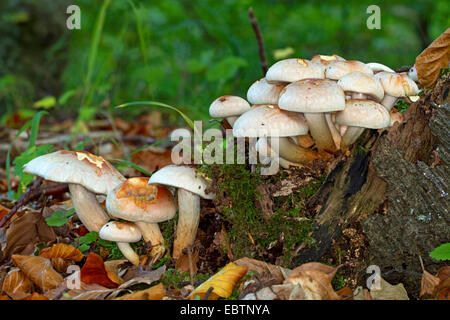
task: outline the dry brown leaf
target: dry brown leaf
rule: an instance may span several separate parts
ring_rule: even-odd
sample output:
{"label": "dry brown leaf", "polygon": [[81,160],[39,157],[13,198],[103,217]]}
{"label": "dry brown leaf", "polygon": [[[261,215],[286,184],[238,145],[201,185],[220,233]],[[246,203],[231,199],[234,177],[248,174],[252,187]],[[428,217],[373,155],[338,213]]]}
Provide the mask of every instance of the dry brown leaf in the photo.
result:
{"label": "dry brown leaf", "polygon": [[276,283],[281,284],[285,279],[290,270],[281,267],[258,260],[245,257],[234,261],[235,264],[245,267],[247,267],[249,271],[257,272],[260,275],[269,275]]}
{"label": "dry brown leaf", "polygon": [[450,59],[450,28],[448,28],[421,53],[415,60],[415,65],[419,82],[423,86],[429,88],[434,88],[438,78],[441,69],[448,67]]}
{"label": "dry brown leaf", "polygon": [[159,284],[144,290],[139,291],[124,295],[118,298],[115,299],[118,300],[161,300],[164,296],[166,292],[166,291],[164,287],[161,283]]}
{"label": "dry brown leaf", "polygon": [[437,273],[437,277],[442,281],[448,278],[450,278],[450,266],[444,266],[439,269]]}
{"label": "dry brown leaf", "polygon": [[171,150],[167,150],[154,148],[149,149],[145,150],[135,153],[132,157],[132,161],[150,172],[153,172],[159,169],[168,165],[173,164],[171,157]]}
{"label": "dry brown leaf", "polygon": [[11,210],[5,207],[0,204],[0,220],[2,220],[4,216],[8,214],[10,211]]}
{"label": "dry brown leaf", "polygon": [[347,286],[344,287],[339,290],[335,293],[340,296],[342,300],[353,300],[353,290]]}
{"label": "dry brown leaf", "polygon": [[292,270],[287,279],[286,282],[298,285],[304,290],[306,300],[338,300],[341,298],[336,293],[331,285],[331,281],[339,267],[333,267],[319,263],[313,262],[306,263]]}
{"label": "dry brown leaf", "polygon": [[11,222],[6,232],[7,244],[4,250],[4,256],[9,257],[13,254],[23,253],[27,247],[34,251],[34,244],[39,241],[47,242],[56,240],[56,235],[52,228],[47,225],[39,212],[29,211]]}
{"label": "dry brown leaf", "polygon": [[407,293],[402,283],[395,285],[390,284],[382,278],[380,278],[380,286],[379,290],[375,285],[370,290],[370,294],[373,299],[378,300],[409,300]]}
{"label": "dry brown leaf", "polygon": [[115,288],[119,285],[112,281],[108,276],[103,260],[100,256],[95,253],[91,252],[88,256],[85,263],[81,269],[80,273],[81,281],[88,284],[96,283],[108,288]]}
{"label": "dry brown leaf", "polygon": [[436,290],[439,284],[440,280],[439,278],[434,276],[425,270],[423,270],[422,278],[421,279],[421,283],[420,298],[425,299],[434,298],[436,295]]}
{"label": "dry brown leaf", "polygon": [[69,245],[62,243],[58,243],[60,244],[54,244],[52,247],[42,250],[40,254],[38,255],[49,259],[56,258],[60,258],[68,260],[73,260],[77,262],[80,262],[83,258],[84,256],[82,252],[78,249],[70,245]]}
{"label": "dry brown leaf", "polygon": [[450,278],[446,278],[439,283],[439,285],[436,290],[437,294],[436,295],[436,299],[439,300],[450,300]]}
{"label": "dry brown leaf", "polygon": [[17,268],[10,271],[7,275],[3,283],[2,290],[4,292],[9,296],[16,300],[21,299],[31,294],[33,287],[32,281],[28,278],[26,276],[21,270]]}
{"label": "dry brown leaf", "polygon": [[234,288],[237,283],[247,272],[248,268],[237,265],[230,261],[225,267],[195,289],[189,297],[194,300],[197,295],[202,299],[211,287],[213,288],[208,297],[208,300],[216,300],[220,297],[227,298],[231,295]]}
{"label": "dry brown leaf", "polygon": [[0,295],[0,301],[3,300],[12,300],[6,295]]}
{"label": "dry brown leaf", "polygon": [[107,271],[108,278],[109,278],[114,282],[120,285],[124,283],[123,279],[120,278],[119,273],[119,266],[127,262],[129,260],[123,259],[120,260],[112,260],[104,262],[106,273]]}
{"label": "dry brown leaf", "polygon": [[42,257],[27,256],[17,255],[13,255],[12,260],[16,266],[17,266],[23,271],[26,276],[30,279],[44,292],[55,288],[63,281],[63,277],[57,272],[53,268],[50,260]]}
{"label": "dry brown leaf", "polygon": [[50,300],[47,297],[41,294],[34,292],[33,294],[29,295],[26,297],[20,300]]}
{"label": "dry brown leaf", "polygon": [[51,261],[53,267],[57,272],[62,273],[66,273],[67,269],[73,263],[69,260],[66,260],[62,258],[52,258]]}
{"label": "dry brown leaf", "polygon": [[194,275],[196,274],[198,269],[197,264],[197,263],[199,259],[199,255],[197,251],[195,251],[191,254],[191,258],[190,259],[188,254],[182,254],[182,255],[176,262],[176,269],[180,271],[181,272],[188,272],[190,273],[191,268]]}

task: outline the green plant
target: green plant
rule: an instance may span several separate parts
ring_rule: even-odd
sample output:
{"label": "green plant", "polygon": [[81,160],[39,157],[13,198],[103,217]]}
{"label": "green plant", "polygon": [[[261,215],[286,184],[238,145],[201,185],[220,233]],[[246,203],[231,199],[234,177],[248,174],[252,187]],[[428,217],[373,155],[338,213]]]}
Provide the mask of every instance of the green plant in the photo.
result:
{"label": "green plant", "polygon": [[[41,155],[43,155],[53,150],[53,145],[45,145],[35,146],[39,128],[40,120],[42,116],[49,113],[41,111],[34,115],[33,119],[29,120],[17,133],[8,150],[6,160],[6,172],[8,188],[8,199],[16,199],[26,190],[26,186],[32,181],[34,175],[23,173],[23,165],[35,158]],[[14,173],[19,179],[19,184],[17,192],[13,192],[11,188],[10,166],[11,162],[10,160],[13,143],[16,138],[26,130],[30,128],[29,141],[26,150],[16,157],[13,162],[14,166]]]}
{"label": "green plant", "polygon": [[402,113],[406,111],[409,107],[410,105],[411,104],[403,100],[399,100],[399,102],[398,100],[394,107],[400,112]]}
{"label": "green plant", "polygon": [[62,210],[58,210],[54,212],[51,216],[45,219],[47,225],[54,227],[59,227],[67,223],[72,215],[75,213],[75,210],[76,209],[72,208],[66,211]]}
{"label": "green plant", "polygon": [[450,243],[445,243],[437,247],[430,253],[430,257],[434,259],[443,261],[448,260],[450,260]]}

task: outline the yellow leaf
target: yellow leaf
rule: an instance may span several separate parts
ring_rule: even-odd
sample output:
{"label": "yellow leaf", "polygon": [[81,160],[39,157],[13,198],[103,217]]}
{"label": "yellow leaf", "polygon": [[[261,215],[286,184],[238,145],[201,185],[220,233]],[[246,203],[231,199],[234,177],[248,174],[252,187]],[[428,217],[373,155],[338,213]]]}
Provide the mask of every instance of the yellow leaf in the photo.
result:
{"label": "yellow leaf", "polygon": [[208,297],[208,300],[215,300],[220,297],[224,298],[228,298],[232,293],[233,289],[237,283],[247,272],[248,268],[246,267],[239,266],[231,262],[225,266],[225,267],[203,283],[190,294],[190,299],[195,299],[196,296],[199,296],[202,300],[208,290],[212,287],[213,288]]}
{"label": "yellow leaf", "polygon": [[7,275],[3,283],[2,290],[14,299],[20,299],[25,297],[31,294],[33,288],[33,284],[31,280],[27,278],[23,272],[19,269],[12,269]]}

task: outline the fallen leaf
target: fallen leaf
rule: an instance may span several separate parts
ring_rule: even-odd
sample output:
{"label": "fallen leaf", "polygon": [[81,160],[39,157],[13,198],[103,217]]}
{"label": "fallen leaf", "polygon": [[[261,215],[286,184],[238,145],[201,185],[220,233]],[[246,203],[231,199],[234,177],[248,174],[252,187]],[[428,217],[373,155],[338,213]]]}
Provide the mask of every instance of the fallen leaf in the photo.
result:
{"label": "fallen leaf", "polygon": [[425,270],[423,270],[422,278],[421,279],[421,283],[420,298],[425,299],[434,298],[436,295],[436,290],[439,284],[440,280],[439,278],[432,275],[428,272]]}
{"label": "fallen leaf", "polygon": [[340,267],[333,267],[315,262],[309,262],[311,263],[306,263],[292,270],[285,282],[292,283],[300,286],[304,290],[306,300],[339,300],[340,296],[336,294],[330,282],[339,268]]}
{"label": "fallen leaf", "polygon": [[63,277],[57,272],[52,268],[51,261],[43,257],[39,257],[18,255],[12,255],[12,260],[16,266],[18,266],[25,275],[30,279],[44,292],[55,288],[63,281]]}
{"label": "fallen leaf", "polygon": [[282,267],[267,263],[266,262],[246,257],[234,261],[234,263],[240,266],[247,267],[249,272],[250,271],[256,272],[260,275],[269,275],[276,283],[281,284],[286,278],[290,271],[290,270]]}
{"label": "fallen leaf", "polygon": [[347,286],[344,287],[339,290],[335,293],[340,296],[342,300],[353,300],[353,290]]}
{"label": "fallen leaf", "polygon": [[[150,285],[154,282],[159,280],[166,270],[166,266],[164,265],[159,268],[155,270],[148,271],[142,270],[137,271],[135,274],[136,276],[119,286],[119,289],[125,289],[137,284],[142,284],[142,283]],[[143,267],[139,267],[137,268],[141,268]]]}
{"label": "fallen leaf", "polygon": [[173,163],[171,158],[172,154],[171,150],[167,150],[158,148],[151,148],[135,153],[131,158],[134,163],[142,167],[149,172],[153,172],[164,167]]}
{"label": "fallen leaf", "polygon": [[3,300],[12,300],[6,295],[0,295],[0,301]]}
{"label": "fallen leaf", "polygon": [[450,266],[444,266],[439,269],[437,273],[437,276],[441,281],[446,279],[449,278],[450,278]]}
{"label": "fallen leaf", "polygon": [[0,204],[0,220],[2,220],[4,216],[8,214],[10,211],[11,210],[5,207]]}
{"label": "fallen leaf", "polygon": [[20,300],[50,300],[47,297],[41,294],[34,292],[34,293]]}
{"label": "fallen leaf", "polygon": [[197,263],[199,259],[199,255],[197,251],[196,251],[191,254],[191,258],[190,259],[188,254],[182,254],[182,255],[176,262],[176,269],[180,271],[181,272],[189,272],[189,274],[192,266],[192,271],[194,275],[196,274],[198,269],[197,264]]}
{"label": "fallen leaf", "polygon": [[73,260],[77,262],[80,262],[83,258],[84,256],[82,252],[78,249],[70,245],[69,245],[61,243],[57,244],[54,244],[52,247],[42,250],[40,254],[38,255],[49,259],[56,258],[60,258],[68,260]]}
{"label": "fallen leaf", "polygon": [[102,286],[98,284],[87,284],[80,282],[78,288],[68,288],[68,281],[65,281],[56,288],[45,293],[46,297],[51,300],[92,300],[103,299],[114,291],[114,289],[109,289]]}
{"label": "fallen leaf", "polygon": [[57,272],[62,273],[66,273],[67,270],[70,265],[72,265],[72,263],[70,260],[66,260],[62,258],[52,258],[51,261],[53,267]]}
{"label": "fallen leaf", "polygon": [[9,296],[16,300],[21,299],[31,294],[33,287],[33,283],[20,269],[16,268],[7,273],[3,283],[2,290],[4,292]]}
{"label": "fallen leaf", "polygon": [[88,256],[85,263],[81,269],[80,273],[81,281],[87,284],[91,284],[94,283],[99,284],[107,288],[117,288],[118,284],[114,282],[108,277],[103,260],[100,256],[95,253],[91,252]]}
{"label": "fallen leaf", "polygon": [[436,290],[437,292],[436,299],[439,300],[450,300],[450,278],[448,278],[444,280],[440,282],[440,283]]}
{"label": "fallen leaf", "polygon": [[234,288],[238,281],[247,273],[248,269],[247,267],[243,267],[233,263],[234,262],[229,262],[225,267],[195,289],[189,297],[191,299],[195,299],[196,296],[199,296],[202,300],[208,290],[212,287],[213,288],[208,297],[208,300],[216,300],[220,297],[227,298],[231,295]]}
{"label": "fallen leaf", "polygon": [[118,300],[161,300],[164,296],[166,291],[163,285],[161,283],[159,284],[144,290],[139,291],[124,295],[118,298],[115,299]]}
{"label": "fallen leaf", "polygon": [[407,293],[402,283],[395,285],[390,284],[382,278],[380,278],[380,287],[373,286],[370,290],[370,294],[373,299],[378,300],[409,300]]}
{"label": "fallen leaf", "polygon": [[437,81],[441,69],[448,67],[450,59],[450,28],[448,28],[424,50],[422,52],[415,60],[415,66],[420,85],[429,88],[433,88]]}
{"label": "fallen leaf", "polygon": [[123,259],[120,260],[112,260],[104,262],[106,273],[107,271],[108,278],[109,278],[114,282],[120,285],[124,283],[124,281],[120,278],[119,273],[119,266],[127,262],[129,260]]}
{"label": "fallen leaf", "polygon": [[56,235],[52,228],[47,225],[39,212],[29,211],[28,212],[19,217],[18,217],[11,222],[6,232],[7,244],[4,250],[5,257],[9,257],[13,254],[18,254],[23,253],[26,248],[29,247],[33,250],[34,248],[34,244],[40,241],[43,242],[47,242],[56,240]]}

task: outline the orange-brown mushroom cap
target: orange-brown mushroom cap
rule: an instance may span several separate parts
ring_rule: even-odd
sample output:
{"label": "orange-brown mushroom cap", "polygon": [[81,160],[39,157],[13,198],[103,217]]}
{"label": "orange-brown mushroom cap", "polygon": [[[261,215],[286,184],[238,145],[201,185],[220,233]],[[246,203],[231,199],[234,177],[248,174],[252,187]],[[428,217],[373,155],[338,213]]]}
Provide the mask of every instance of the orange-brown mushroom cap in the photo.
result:
{"label": "orange-brown mushroom cap", "polygon": [[169,220],[175,216],[176,208],[175,202],[172,194],[167,187],[157,184],[148,184],[149,178],[141,177],[134,177],[127,180],[108,194],[106,201],[106,206],[108,211],[112,216],[129,221],[139,221],[151,223],[157,223]]}

